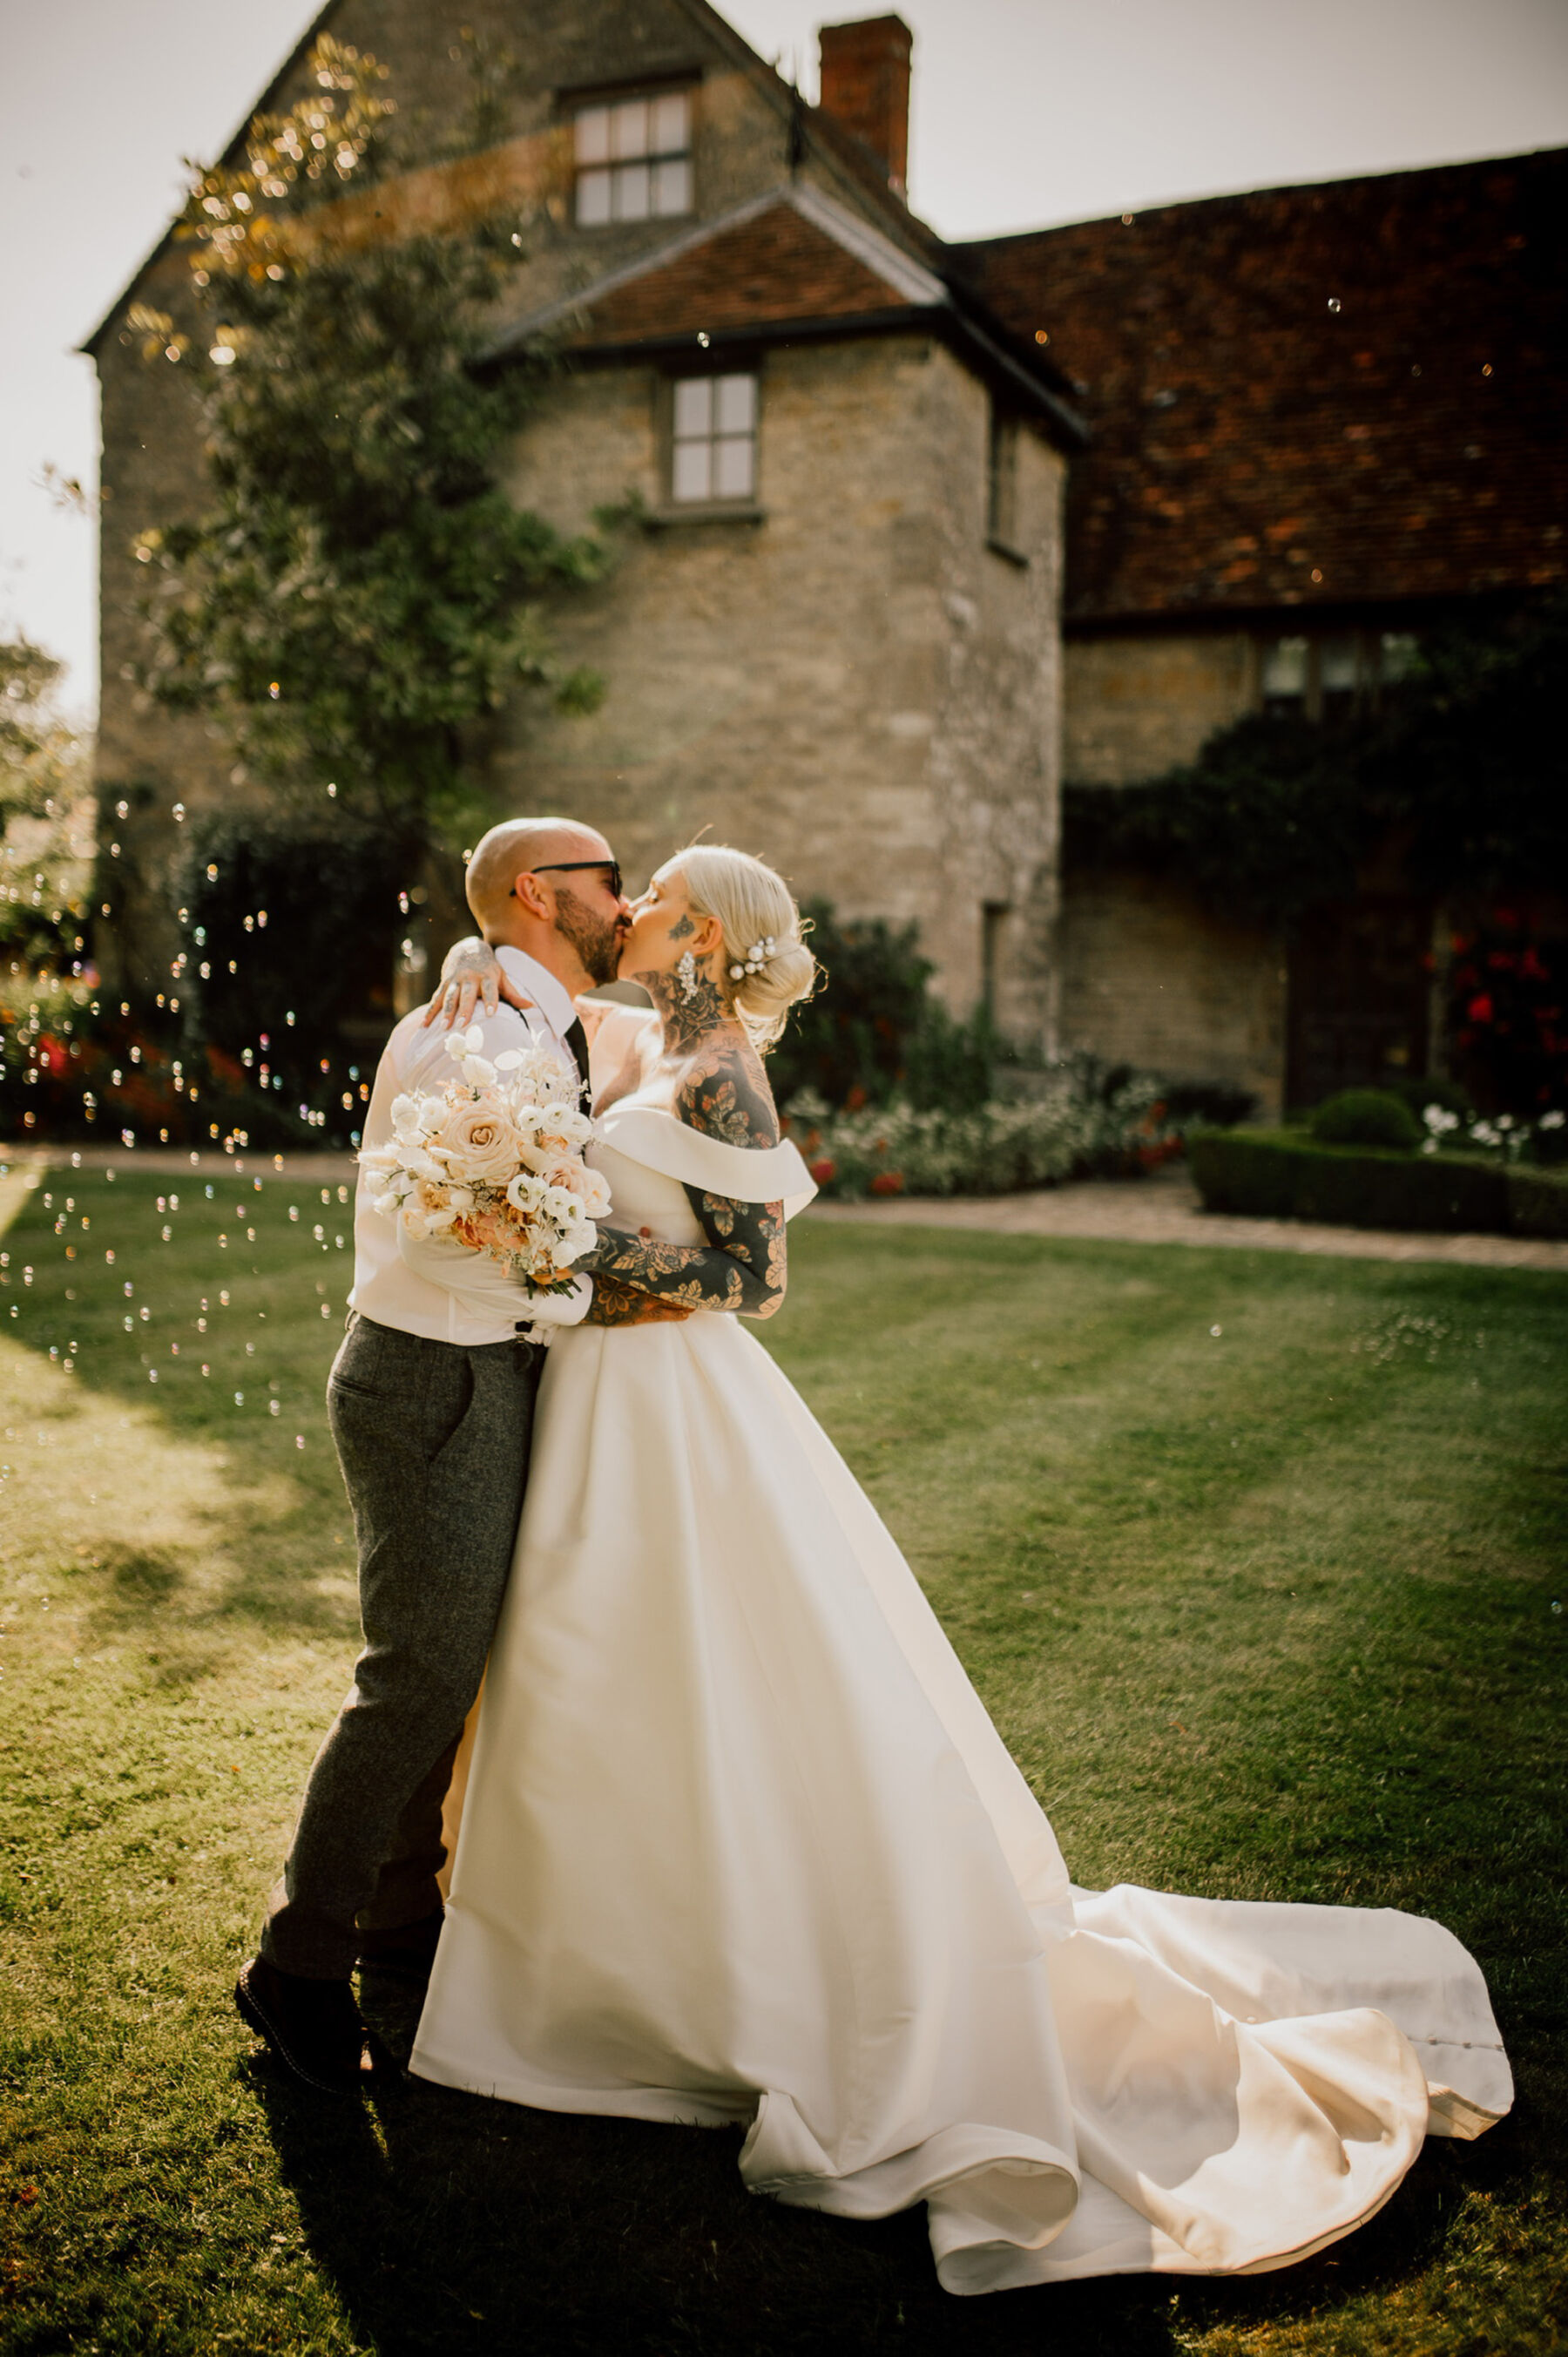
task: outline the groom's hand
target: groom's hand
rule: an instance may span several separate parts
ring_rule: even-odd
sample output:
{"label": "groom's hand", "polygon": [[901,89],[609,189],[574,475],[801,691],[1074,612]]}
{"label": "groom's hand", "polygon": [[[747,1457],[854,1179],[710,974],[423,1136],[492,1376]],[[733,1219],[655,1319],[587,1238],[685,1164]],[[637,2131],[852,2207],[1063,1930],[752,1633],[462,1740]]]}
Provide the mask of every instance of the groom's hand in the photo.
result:
{"label": "groom's hand", "polygon": [[421,1020],[425,1028],[440,1020],[446,1028],[467,1028],[481,1003],[485,1017],[495,1016],[501,998],[522,1011],[534,1004],[505,973],[490,947],[478,937],[469,937],[455,944],[444,960],[440,982]]}
{"label": "groom's hand", "polygon": [[680,1322],[693,1313],[687,1308],[651,1297],[613,1277],[596,1275],[592,1277],[593,1297],[582,1323],[605,1327],[619,1327],[658,1322]]}

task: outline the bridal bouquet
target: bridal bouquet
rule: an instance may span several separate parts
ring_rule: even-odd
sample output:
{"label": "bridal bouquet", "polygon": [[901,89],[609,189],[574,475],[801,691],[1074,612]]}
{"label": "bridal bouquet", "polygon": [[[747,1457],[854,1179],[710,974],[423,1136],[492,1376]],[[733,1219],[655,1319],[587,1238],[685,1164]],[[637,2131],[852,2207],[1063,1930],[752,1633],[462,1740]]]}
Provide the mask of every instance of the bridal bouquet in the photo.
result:
{"label": "bridal bouquet", "polygon": [[578,1108],[576,1082],[547,1051],[510,1049],[490,1060],[481,1054],[482,1034],[477,1027],[447,1040],[457,1072],[440,1093],[409,1092],[395,1098],[392,1109],[395,1144],[360,1152],[376,1211],[400,1220],[417,1239],[447,1235],[498,1260],[534,1295],[564,1292],[573,1283],[573,1267],[598,1241],[594,1222],[609,1211],[609,1185],[582,1159],[593,1126]]}

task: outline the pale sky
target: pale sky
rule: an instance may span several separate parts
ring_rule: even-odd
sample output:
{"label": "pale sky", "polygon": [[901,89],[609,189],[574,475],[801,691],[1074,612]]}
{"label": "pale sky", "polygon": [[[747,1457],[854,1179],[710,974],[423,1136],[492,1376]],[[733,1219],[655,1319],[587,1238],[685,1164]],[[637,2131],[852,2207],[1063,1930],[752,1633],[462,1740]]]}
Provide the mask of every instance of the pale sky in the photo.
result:
{"label": "pale sky", "polygon": [[[1161,201],[1568,145],[1568,0],[900,0],[915,36],[910,184],[914,208],[946,236],[976,236],[1138,209]],[[99,439],[91,363],[72,354],[155,242],[181,196],[180,157],[219,152],[315,13],[311,0],[257,0],[218,12],[209,0],[0,0],[0,636],[19,628],[67,662],[70,705],[86,716],[97,701],[93,527],[53,506],[38,481],[47,462],[94,487]],[[734,0],[725,13],[763,55],[798,67],[807,97],[815,97],[815,28],[829,11],[800,0]]]}

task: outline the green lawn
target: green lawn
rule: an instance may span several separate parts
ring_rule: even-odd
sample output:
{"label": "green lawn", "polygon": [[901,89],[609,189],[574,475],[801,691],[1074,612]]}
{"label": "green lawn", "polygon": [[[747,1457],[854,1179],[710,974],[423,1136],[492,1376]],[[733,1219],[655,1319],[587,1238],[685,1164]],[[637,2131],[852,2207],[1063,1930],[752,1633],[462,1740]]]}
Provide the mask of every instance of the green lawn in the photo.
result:
{"label": "green lawn", "polygon": [[1057,1827],[1079,1880],[1418,1908],[1441,1916],[1483,1960],[1520,2081],[1515,2115],[1476,2147],[1435,2144],[1380,2219],[1315,2263],[1247,2282],[1133,2279],[960,2303],[936,2291],[918,2217],[863,2228],[753,2201],[739,2190],[731,2136],[553,2117],[414,2085],[364,2110],[319,2108],[253,2050],[228,2000],[315,1745],[345,1685],[355,1633],[349,1534],[320,1400],[349,1275],[345,1206],[267,1170],[263,1182],[59,1171],[31,1191],[0,1181],[0,2347],[7,2352],[646,2351],[688,2357],[782,2352],[1060,2352],[1060,2357],[1543,2357],[1565,2345],[1564,1824],[1563,1599],[1568,1587],[1568,1279],[1534,1274],[830,1225],[796,1230],[790,1305],[766,1335],[886,1511]]}

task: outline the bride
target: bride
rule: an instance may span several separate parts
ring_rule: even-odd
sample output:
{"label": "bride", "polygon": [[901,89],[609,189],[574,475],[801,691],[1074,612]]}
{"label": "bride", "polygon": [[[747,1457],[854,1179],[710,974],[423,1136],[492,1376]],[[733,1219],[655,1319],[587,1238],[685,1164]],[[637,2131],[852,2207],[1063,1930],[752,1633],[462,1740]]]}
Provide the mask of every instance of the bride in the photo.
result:
{"label": "bride", "polygon": [[657,1012],[605,1011],[593,1044],[597,1163],[615,1204],[591,1266],[692,1310],[683,1321],[565,1330],[551,1345],[512,1577],[451,1813],[459,1812],[447,1912],[411,2066],[424,2079],[543,2109],[746,2127],[739,2168],[752,2191],[863,2220],[924,2202],[940,2283],[964,2295],[1126,2271],[1239,2273],[1279,2266],[1342,2236],[1389,2200],[1430,2133],[1472,2137],[1507,2111],[1512,2087],[1479,1968],[1441,1925],[1397,1911],[1211,1901],[1125,1887],[1097,1894],[1073,1887],[1047,1820],[1008,1754],[888,1532],[800,1397],[737,1316],[769,1317],[785,1297],[787,1220],[813,1192],[797,1151],[781,1138],[761,1059],[814,970],[780,878],[738,852],[697,846],[665,866],[635,909],[619,970],[646,987]]}

